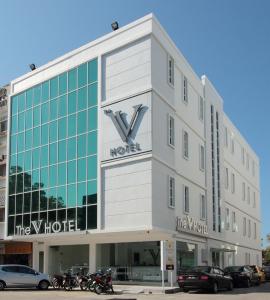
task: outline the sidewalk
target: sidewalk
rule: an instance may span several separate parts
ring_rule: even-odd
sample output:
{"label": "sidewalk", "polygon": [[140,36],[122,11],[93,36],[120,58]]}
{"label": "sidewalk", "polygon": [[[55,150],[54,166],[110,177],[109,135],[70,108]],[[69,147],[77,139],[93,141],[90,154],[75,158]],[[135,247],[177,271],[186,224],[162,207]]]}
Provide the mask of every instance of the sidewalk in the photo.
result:
{"label": "sidewalk", "polygon": [[117,285],[112,285],[114,286],[114,290],[116,293],[123,294],[167,294],[171,294],[176,293],[180,291],[179,287],[175,286],[176,287],[171,287],[165,286],[163,290],[161,286],[152,286],[132,285],[121,285],[115,284]]}

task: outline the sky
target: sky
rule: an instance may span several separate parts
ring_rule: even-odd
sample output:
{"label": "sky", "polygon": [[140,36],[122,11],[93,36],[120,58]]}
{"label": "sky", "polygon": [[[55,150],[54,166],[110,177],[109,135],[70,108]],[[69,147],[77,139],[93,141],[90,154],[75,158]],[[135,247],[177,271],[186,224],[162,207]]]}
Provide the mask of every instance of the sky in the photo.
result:
{"label": "sky", "polygon": [[266,0],[138,0],[34,0],[0,0],[1,19],[0,24],[0,35],[2,39],[0,50],[0,86],[29,71],[29,64],[34,63],[40,66],[111,31],[111,23],[116,20],[123,26],[151,12],[155,15],[198,75],[206,74],[212,82],[224,100],[224,110],[243,135],[260,158],[261,171],[260,176],[261,187],[262,235],[263,239],[270,230],[270,126],[270,91],[270,1]]}

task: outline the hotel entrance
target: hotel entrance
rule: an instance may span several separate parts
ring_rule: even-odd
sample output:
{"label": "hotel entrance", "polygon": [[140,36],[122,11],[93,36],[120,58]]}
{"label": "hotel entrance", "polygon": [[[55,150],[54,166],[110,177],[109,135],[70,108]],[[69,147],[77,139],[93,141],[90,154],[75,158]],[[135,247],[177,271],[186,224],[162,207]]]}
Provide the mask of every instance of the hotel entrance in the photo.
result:
{"label": "hotel entrance", "polygon": [[176,244],[176,251],[177,269],[177,273],[178,273],[183,269],[194,266],[197,264],[197,245],[190,243],[177,241]]}

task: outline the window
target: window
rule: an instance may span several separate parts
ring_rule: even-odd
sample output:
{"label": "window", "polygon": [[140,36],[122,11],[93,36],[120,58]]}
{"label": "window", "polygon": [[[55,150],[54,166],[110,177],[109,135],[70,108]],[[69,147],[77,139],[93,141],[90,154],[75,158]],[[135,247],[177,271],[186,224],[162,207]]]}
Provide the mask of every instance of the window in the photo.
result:
{"label": "window", "polygon": [[7,120],[5,120],[1,122],[0,125],[0,131],[3,132],[7,131]]}
{"label": "window", "polygon": [[186,77],[184,75],[183,78],[183,99],[184,103],[186,103],[187,105],[188,101],[188,82]]}
{"label": "window", "polygon": [[225,146],[228,147],[228,129],[229,128],[225,127],[225,136],[224,143],[225,141]]}
{"label": "window", "polygon": [[183,131],[183,157],[187,159],[189,157],[189,153],[188,140],[188,133],[185,131]]}
{"label": "window", "polygon": [[248,236],[250,239],[251,235],[251,220],[248,220]]}
{"label": "window", "polygon": [[231,175],[231,192],[234,193],[235,193],[235,175],[233,172]]}
{"label": "window", "polygon": [[256,206],[256,194],[254,190],[253,195],[253,208],[257,207]]}
{"label": "window", "polygon": [[257,225],[255,221],[254,224],[254,239],[257,239]]}
{"label": "window", "polygon": [[246,163],[246,169],[249,170],[249,163],[250,157],[249,159],[249,155],[247,152]]}
{"label": "window", "polygon": [[168,131],[168,142],[170,146],[174,147],[175,143],[175,129],[174,118],[171,116],[169,116],[168,129],[169,133]]}
{"label": "window", "polygon": [[250,204],[250,188],[248,185],[247,190],[247,203]]}
{"label": "window", "polygon": [[201,193],[200,198],[200,209],[201,219],[204,220],[206,219],[206,202],[205,195],[202,195]]}
{"label": "window", "polygon": [[245,151],[243,147],[241,149],[241,153],[242,163],[244,166],[245,162]]}
{"label": "window", "polygon": [[172,86],[174,86],[174,60],[169,54],[168,56],[168,83]]}
{"label": "window", "polygon": [[229,185],[229,172],[228,168],[225,168],[225,188],[228,189]]}
{"label": "window", "polygon": [[204,102],[203,97],[199,96],[199,118],[202,122],[204,119]]}
{"label": "window", "polygon": [[200,170],[204,171],[205,169],[205,155],[204,146],[200,145],[199,154],[199,160]]}
{"label": "window", "polygon": [[231,138],[231,153],[234,154],[235,147],[233,135]]}
{"label": "window", "polygon": [[184,211],[185,213],[189,213],[190,209],[189,208],[189,187],[185,186],[184,187]]}
{"label": "window", "polygon": [[174,208],[175,206],[175,179],[173,177],[169,176],[169,207]]}
{"label": "window", "polygon": [[246,217],[243,217],[243,236],[246,236]]}
{"label": "window", "polygon": [[242,185],[242,200],[245,201],[246,199],[246,189],[245,182],[243,182]]}
{"label": "window", "polygon": [[236,213],[234,212],[232,212],[232,231],[235,232],[237,231],[236,218]]}
{"label": "window", "polygon": [[253,159],[252,164],[252,175],[255,176],[255,163]]}
{"label": "window", "polygon": [[226,208],[226,230],[229,230],[230,226],[230,213],[229,208]]}

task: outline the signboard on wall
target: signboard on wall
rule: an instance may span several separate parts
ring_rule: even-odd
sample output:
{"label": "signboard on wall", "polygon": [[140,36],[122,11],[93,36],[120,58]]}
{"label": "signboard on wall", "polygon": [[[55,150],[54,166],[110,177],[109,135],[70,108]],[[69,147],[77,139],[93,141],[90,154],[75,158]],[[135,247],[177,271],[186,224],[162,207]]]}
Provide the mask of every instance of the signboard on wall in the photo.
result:
{"label": "signboard on wall", "polygon": [[174,270],[174,266],[175,250],[175,242],[173,241],[162,241],[161,244],[161,259],[162,257],[161,265],[161,269],[162,271],[169,270],[171,271]]}

